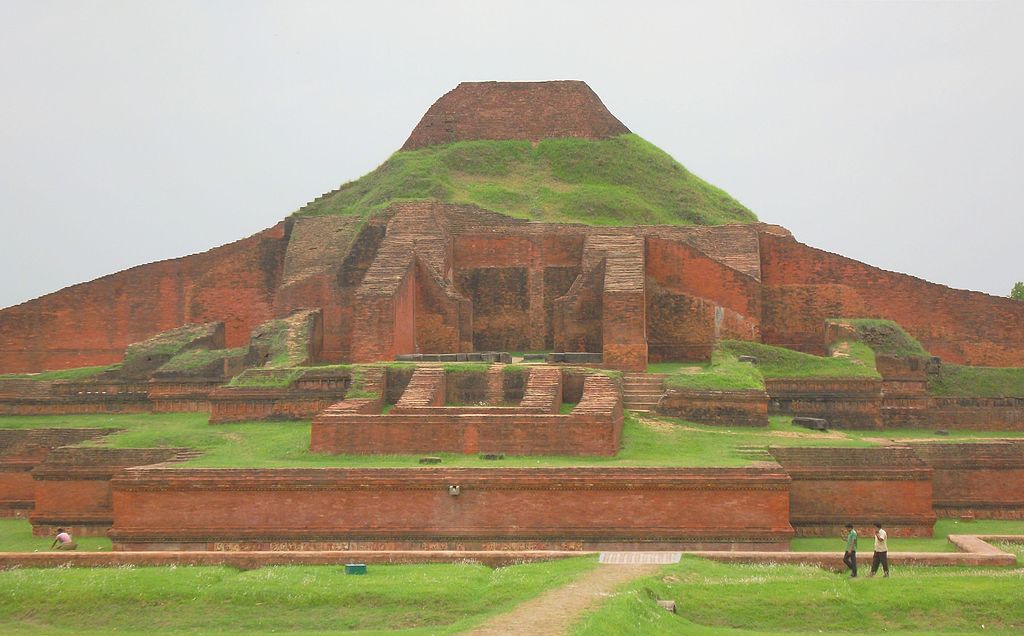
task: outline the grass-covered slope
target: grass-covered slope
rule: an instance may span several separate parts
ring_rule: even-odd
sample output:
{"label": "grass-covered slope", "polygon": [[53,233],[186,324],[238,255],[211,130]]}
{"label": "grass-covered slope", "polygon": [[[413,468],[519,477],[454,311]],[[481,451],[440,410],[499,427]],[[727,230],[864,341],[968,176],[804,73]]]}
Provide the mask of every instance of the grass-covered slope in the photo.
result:
{"label": "grass-covered slope", "polygon": [[693,373],[693,367],[669,374],[664,383],[667,388],[685,390],[713,390],[717,391],[764,390],[764,383],[762,374],[753,364],[740,362],[735,355],[719,349],[713,353],[711,365]]}
{"label": "grass-covered slope", "polygon": [[943,364],[938,375],[930,376],[928,382],[928,389],[931,394],[942,396],[998,397],[1024,397],[1024,368],[975,367],[951,364]]}
{"label": "grass-covered slope", "polygon": [[545,140],[534,145],[525,141],[468,141],[396,153],[377,169],[298,210],[298,215],[370,215],[394,201],[431,199],[454,203],[473,204],[508,216],[552,222],[576,222],[597,225],[631,225],[635,224],[710,225],[756,222],[754,214],[721,190],[696,177],[666,153],[632,133],[601,141],[568,138]]}
{"label": "grass-covered slope", "polygon": [[867,345],[857,342],[840,343],[843,347],[840,356],[824,357],[812,355],[784,348],[746,341],[726,340],[720,344],[721,351],[737,357],[743,355],[753,356],[757,358],[757,369],[766,378],[854,377],[880,378],[879,374],[875,367],[874,353]]}
{"label": "grass-covered slope", "polygon": [[891,320],[862,318],[829,319],[828,323],[845,326],[855,333],[858,340],[868,345],[875,353],[897,356],[917,356],[926,357],[930,355],[924,348],[921,343],[907,332],[897,323]]}

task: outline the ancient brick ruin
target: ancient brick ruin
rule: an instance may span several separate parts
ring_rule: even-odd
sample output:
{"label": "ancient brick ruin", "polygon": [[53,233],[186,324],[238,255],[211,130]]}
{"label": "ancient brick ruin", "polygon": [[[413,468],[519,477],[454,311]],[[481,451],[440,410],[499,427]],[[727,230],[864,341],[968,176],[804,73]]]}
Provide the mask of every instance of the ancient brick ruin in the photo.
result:
{"label": "ancient brick ruin", "polygon": [[[493,209],[419,197],[397,197],[376,209],[345,215],[312,213],[309,205],[262,233],[200,254],[135,267],[0,311],[0,373],[26,373],[119,363],[90,377],[55,379],[27,376],[0,378],[0,415],[58,415],[83,413],[210,412],[210,424],[279,419],[310,426],[310,449],[317,453],[373,455],[434,453],[613,457],[620,451],[625,408],[721,426],[767,426],[771,415],[824,418],[831,428],[882,429],[896,426],[1024,431],[1024,396],[939,396],[927,392],[928,372],[942,362],[1024,367],[1024,303],[950,288],[873,267],[801,244],[784,228],[768,224],[611,226],[522,220]],[[576,467],[572,468],[196,469],[166,463],[190,457],[185,449],[125,449],[68,447],[110,430],[0,431],[0,516],[29,516],[41,535],[62,524],[81,534],[110,533],[117,549],[310,550],[785,548],[792,536],[832,536],[846,520],[865,527],[882,517],[894,534],[929,536],[937,514],[1020,519],[1024,456],[1020,442],[891,445],[877,448],[775,448],[752,468]],[[401,150],[412,153],[459,141],[564,139],[609,140],[629,132],[582,82],[514,83],[463,83],[432,105]],[[939,358],[877,354],[877,377],[766,377],[763,389],[666,389],[661,375],[643,373],[652,361],[708,362],[722,340],[751,341],[825,356],[838,336],[832,319],[846,317],[891,319]],[[512,352],[545,351],[548,363],[506,365]]]}
{"label": "ancient brick ruin", "polygon": [[[599,227],[522,221],[471,206],[425,202],[395,204],[372,218],[294,215],[258,235],[204,253],[142,266],[79,285],[0,311],[0,372],[26,372],[111,363],[120,360],[125,346],[187,323],[223,322],[225,347],[242,347],[259,324],[301,308],[321,308],[324,317],[318,360],[362,362],[393,359],[396,354],[508,350],[584,351],[601,353],[606,367],[642,370],[648,360],[706,360],[716,341],[724,337],[761,341],[819,354],[826,352],[825,319],[842,316],[880,317],[896,321],[945,361],[994,366],[1024,365],[1024,306],[1007,299],[953,289],[879,269],[803,245],[782,228],[769,225]],[[627,131],[583,82],[463,84],[438,100],[405,144],[408,149],[461,140],[485,139],[608,138]]]}

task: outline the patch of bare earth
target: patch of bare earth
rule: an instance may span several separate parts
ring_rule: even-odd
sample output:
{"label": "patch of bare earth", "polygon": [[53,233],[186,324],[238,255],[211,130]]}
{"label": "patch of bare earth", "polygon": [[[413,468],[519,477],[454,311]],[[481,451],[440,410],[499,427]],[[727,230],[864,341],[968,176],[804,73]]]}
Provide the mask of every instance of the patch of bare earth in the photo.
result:
{"label": "patch of bare earth", "polygon": [[551,590],[519,605],[510,612],[493,618],[477,628],[464,633],[471,636],[496,636],[517,635],[528,636],[565,634],[584,612],[596,606],[613,594],[616,589],[637,578],[654,574],[662,566],[651,564],[639,565],[601,565],[567,585]]}

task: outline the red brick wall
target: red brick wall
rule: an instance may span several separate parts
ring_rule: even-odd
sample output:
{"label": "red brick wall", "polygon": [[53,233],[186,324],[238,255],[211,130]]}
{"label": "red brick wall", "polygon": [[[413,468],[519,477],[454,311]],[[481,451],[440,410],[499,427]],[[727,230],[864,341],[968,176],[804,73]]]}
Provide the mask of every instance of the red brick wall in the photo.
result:
{"label": "red brick wall", "polygon": [[536,141],[549,138],[574,137],[601,139],[629,132],[606,108],[589,86],[580,81],[553,81],[549,82],[464,82],[437,100],[426,113],[401,149],[410,150],[432,145],[479,139]]}
{"label": "red brick wall", "polygon": [[31,472],[35,466],[44,461],[53,449],[65,445],[98,438],[111,433],[117,429],[57,429],[36,428],[32,429],[0,429],[0,517],[9,516],[26,516],[33,508],[34,486]]}
{"label": "red brick wall", "polygon": [[82,479],[54,481],[47,480],[34,482],[35,507],[30,517],[33,524],[33,534],[40,536],[52,535],[56,527],[62,527],[70,531],[73,536],[104,536],[112,523],[112,511],[109,478],[104,479]]}
{"label": "red brick wall", "polygon": [[121,360],[126,345],[187,323],[224,321],[228,348],[246,344],[253,327],[273,317],[272,296],[280,274],[287,237],[287,221],[272,228],[243,240],[199,254],[140,266],[56,292],[0,311],[0,372],[36,371],[112,363]]}
{"label": "red brick wall", "polygon": [[[114,526],[110,534],[117,549],[145,548],[248,549],[281,549],[318,542],[336,549],[560,549],[631,548],[672,549],[684,546],[785,545],[792,533],[788,520],[788,477],[774,469],[614,469],[592,468],[554,469],[425,469],[127,470],[113,480]],[[458,496],[449,495],[449,486],[459,486]]]}
{"label": "red brick wall", "polygon": [[785,379],[774,378],[764,380],[769,398],[769,413],[822,418],[829,420],[829,425],[835,428],[868,429],[882,428],[881,407],[881,380],[866,378],[801,378]]}
{"label": "red brick wall", "polygon": [[635,371],[643,371],[647,368],[648,356],[644,294],[643,288],[635,291],[605,291],[603,295],[602,330],[603,330],[602,366],[608,368]]}
{"label": "red brick wall", "polygon": [[210,424],[249,421],[272,420],[307,420],[343,398],[346,391],[343,387],[335,391],[316,392],[299,390],[222,388],[211,393],[209,400],[211,416]]}
{"label": "red brick wall", "polygon": [[747,317],[755,318],[760,315],[760,286],[757,280],[710,258],[685,242],[667,240],[655,237],[646,237],[646,274],[668,290],[681,292],[711,301],[720,306]]}
{"label": "red brick wall", "polygon": [[760,285],[755,279],[709,258],[695,248],[679,240],[670,240],[648,236],[646,243],[646,276],[647,336],[651,361],[682,360],[708,360],[716,342],[724,338],[759,340],[760,300]]}
{"label": "red brick wall", "polygon": [[470,414],[459,414],[459,407],[446,407],[439,414],[335,415],[320,414],[313,419],[310,449],[315,452],[342,454],[392,454],[449,452],[470,454],[483,453],[502,453],[510,455],[596,455],[610,456],[618,453],[622,424],[611,417],[560,415],[514,414],[480,414],[469,408]]}
{"label": "red brick wall", "polygon": [[964,514],[971,514],[978,518],[999,519],[1024,519],[1024,444],[1016,440],[978,443],[911,443],[910,447],[934,472],[932,480],[933,486],[934,509],[940,517],[957,517]]}
{"label": "red brick wall", "polygon": [[29,462],[0,458],[0,517],[26,517],[33,507],[34,488],[30,470],[34,467],[34,462]]}
{"label": "red brick wall", "polygon": [[840,536],[847,521],[859,529],[871,527],[875,521],[882,522],[891,536],[931,536],[936,517],[932,509],[932,471],[907,447],[851,448],[786,448],[772,447],[770,451],[791,479],[790,520],[798,536]]}
{"label": "red brick wall", "polygon": [[103,536],[112,524],[112,506],[110,482],[114,474],[125,467],[154,464],[174,459],[182,449],[170,448],[145,448],[123,449],[66,447],[55,449],[32,472],[35,506],[30,518],[36,536],[52,535],[57,527],[62,527],[79,536]]}
{"label": "red brick wall", "polygon": [[762,281],[766,287],[762,325],[765,342],[817,352],[824,346],[824,318],[851,316],[893,319],[915,337],[933,354],[951,362],[988,366],[1024,366],[1024,303],[975,292],[956,290],[902,274],[885,271],[853,260],[804,245],[791,238],[762,233],[760,237]]}
{"label": "red brick wall", "polygon": [[763,391],[705,391],[669,389],[657,406],[657,413],[704,424],[731,426],[768,426],[768,395]]}

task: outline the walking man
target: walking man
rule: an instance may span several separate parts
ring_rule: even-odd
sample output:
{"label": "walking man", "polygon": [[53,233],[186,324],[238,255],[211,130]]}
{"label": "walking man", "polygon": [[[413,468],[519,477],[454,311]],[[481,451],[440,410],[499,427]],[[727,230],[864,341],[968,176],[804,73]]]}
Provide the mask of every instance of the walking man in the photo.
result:
{"label": "walking man", "polygon": [[857,564],[856,560],[857,542],[857,533],[854,528],[852,523],[847,523],[846,526],[848,533],[846,537],[846,545],[843,560],[844,564],[851,570],[851,578],[857,577]]}
{"label": "walking man", "polygon": [[880,564],[882,565],[884,573],[884,577],[889,577],[889,567],[887,555],[887,534],[879,521],[875,523],[876,530],[874,536],[874,550],[870,574],[869,576],[874,576],[876,573]]}

